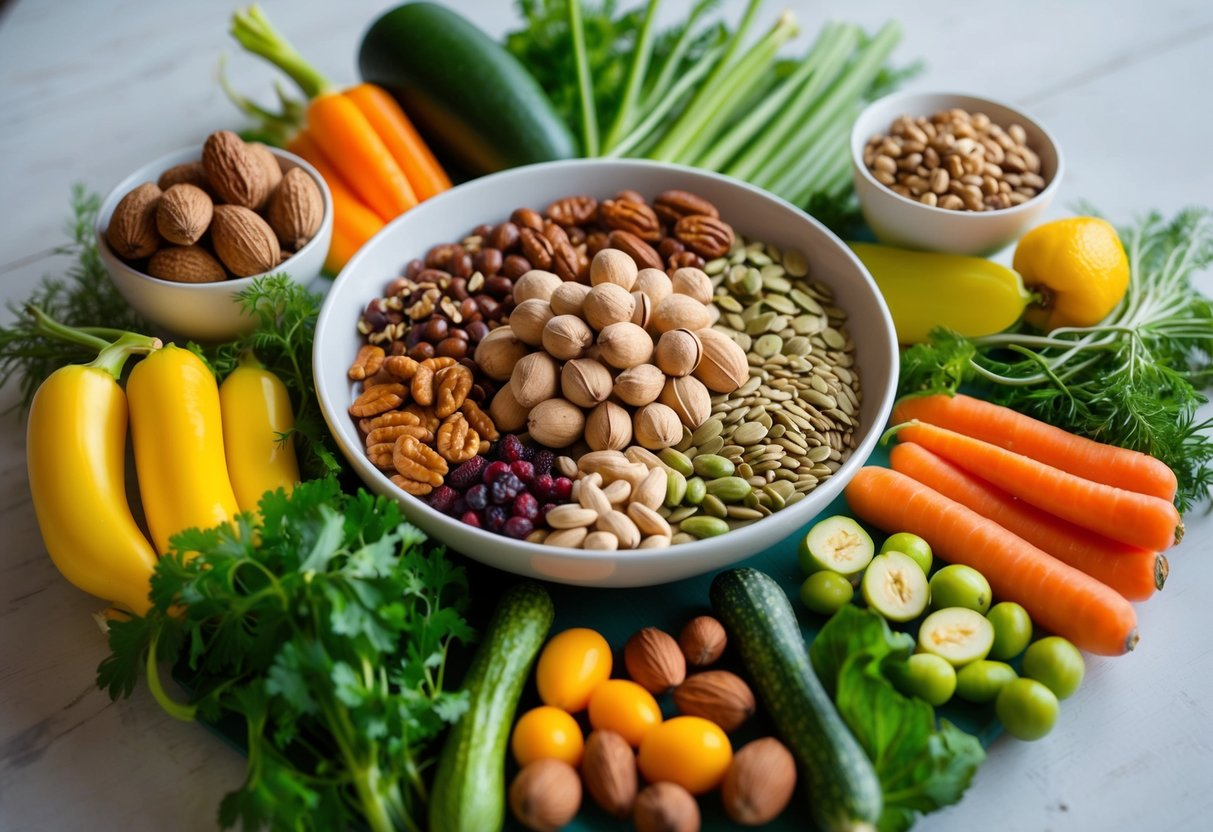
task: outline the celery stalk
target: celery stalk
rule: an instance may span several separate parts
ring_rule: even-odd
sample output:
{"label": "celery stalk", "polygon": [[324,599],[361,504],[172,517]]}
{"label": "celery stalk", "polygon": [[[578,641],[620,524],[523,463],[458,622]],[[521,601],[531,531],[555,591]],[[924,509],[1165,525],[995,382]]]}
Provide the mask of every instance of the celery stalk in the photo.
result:
{"label": "celery stalk", "polygon": [[653,23],[660,0],[648,0],[640,34],[632,57],[623,97],[610,127],[603,141],[603,148],[608,149],[614,145],[634,120],[633,110],[646,74],[652,50]]}
{"label": "celery stalk", "polygon": [[692,8],[688,15],[687,21],[654,82],[644,94],[640,109],[643,113],[650,111],[656,103],[660,103],[675,83],[677,75],[687,51],[691,47],[694,26],[704,11],[712,5],[713,0],[700,0]]}
{"label": "celery stalk", "polygon": [[836,38],[836,30],[840,24],[828,22],[821,31],[815,44],[792,72],[756,107],[741,121],[733,126],[722,136],[695,162],[695,166],[713,170],[720,170],[756,135],[774,121],[777,113],[783,111],[797,91],[818,68],[824,53],[829,51],[828,44]]}
{"label": "celery stalk", "polygon": [[761,136],[745,152],[722,172],[749,181],[763,164],[802,132],[808,115],[817,104],[822,95],[844,70],[847,60],[854,51],[858,35],[856,27],[843,24],[833,40],[829,42],[820,60],[819,68],[802,88],[793,101],[776,119],[764,128]]}
{"label": "celery stalk", "polygon": [[789,174],[786,184],[780,194],[797,205],[805,205],[813,194],[826,191],[829,183],[833,180],[840,165],[845,168],[849,163],[849,140],[850,128],[853,118],[839,119],[816,144],[812,154],[805,154],[814,160],[812,165],[801,164]]}
{"label": "celery stalk", "polygon": [[568,21],[573,44],[579,93],[582,126],[583,152],[586,157],[596,157],[599,153],[599,138],[592,83],[585,44],[585,37],[582,19],[580,0],[568,0]]}

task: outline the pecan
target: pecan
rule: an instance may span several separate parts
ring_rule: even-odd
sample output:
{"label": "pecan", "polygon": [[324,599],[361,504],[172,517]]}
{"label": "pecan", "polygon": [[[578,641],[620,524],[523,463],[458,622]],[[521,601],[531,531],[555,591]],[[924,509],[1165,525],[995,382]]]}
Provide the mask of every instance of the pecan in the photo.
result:
{"label": "pecan", "polygon": [[369,388],[362,393],[349,408],[350,414],[357,418],[375,416],[396,408],[403,403],[408,392],[404,385],[398,384],[384,384]]}
{"label": "pecan", "polygon": [[581,271],[581,263],[577,250],[566,237],[562,240],[553,242],[552,271],[563,281],[575,281],[579,279]]}
{"label": "pecan", "polygon": [[396,379],[402,381],[408,381],[412,379],[417,371],[418,361],[403,355],[395,355],[385,359],[383,363],[384,369]]}
{"label": "pecan", "polygon": [[471,428],[462,413],[453,413],[439,428],[436,439],[436,447],[439,454],[449,462],[460,463],[467,461],[477,454],[481,441],[477,432]]}
{"label": "pecan", "polygon": [[662,269],[663,265],[660,257],[652,246],[632,233],[622,230],[614,230],[609,233],[608,242],[609,247],[623,251],[633,258],[639,269],[649,268]]}
{"label": "pecan", "polygon": [[608,236],[606,232],[596,230],[588,233],[585,240],[586,252],[586,256],[591,259],[600,251],[609,246]]}
{"label": "pecan", "polygon": [[393,450],[393,464],[397,472],[405,479],[435,487],[442,485],[443,479],[449,469],[446,461],[436,451],[422,443],[412,436],[404,435],[396,439]]}
{"label": "pecan", "polygon": [[506,221],[493,228],[488,237],[488,242],[490,246],[506,253],[510,252],[519,242],[519,227],[512,222]]}
{"label": "pecan", "polygon": [[441,420],[436,416],[433,408],[420,405],[414,402],[403,408],[403,412],[415,416],[419,421],[418,423],[423,426],[432,433],[436,431],[440,425]]}
{"label": "pecan", "polygon": [[359,421],[359,429],[365,434],[369,434],[378,428],[399,425],[421,425],[421,420],[416,414],[398,410],[384,413],[374,417],[364,418]]}
{"label": "pecan", "polygon": [[671,273],[679,268],[690,267],[701,269],[706,265],[704,258],[692,251],[682,251],[669,256],[667,260],[668,268]]}
{"label": "pecan", "polygon": [[616,194],[615,199],[618,201],[623,201],[641,203],[645,203],[646,201],[643,195],[632,189],[625,189]]}
{"label": "pecan", "polygon": [[598,207],[597,201],[593,197],[582,195],[562,198],[550,204],[545,211],[546,216],[560,225],[567,227],[584,225],[593,218]]}
{"label": "pecan", "polygon": [[471,398],[467,398],[461,406],[461,410],[470,426],[482,437],[490,441],[497,441],[501,436],[490,416]]}
{"label": "pecan", "polygon": [[394,443],[397,438],[404,435],[412,436],[423,442],[432,442],[434,437],[433,433],[420,425],[409,425],[401,424],[397,425],[380,427],[373,430],[368,434],[365,441],[368,448],[383,443]]}
{"label": "pecan", "polygon": [[541,215],[533,210],[528,208],[518,208],[511,214],[510,219],[520,229],[529,228],[535,231],[541,231],[543,227],[543,219]]}
{"label": "pecan", "polygon": [[660,242],[657,248],[659,255],[667,260],[674,255],[685,250],[685,246],[675,238],[671,237],[665,237]]}
{"label": "pecan", "polygon": [[719,212],[713,204],[704,198],[686,191],[678,190],[669,190],[660,194],[654,199],[653,206],[658,217],[664,222],[670,225],[675,225],[684,216],[698,215],[719,218]]}
{"label": "pecan", "polygon": [[675,236],[691,250],[707,259],[713,259],[726,256],[734,243],[734,234],[731,226],[715,217],[704,215],[689,215],[678,220],[674,229]]}
{"label": "pecan", "polygon": [[435,390],[435,374],[440,370],[455,364],[455,359],[444,357],[438,358],[429,358],[420,362],[411,380],[411,391],[414,401],[423,406],[428,406],[433,403]]}
{"label": "pecan", "polygon": [[600,207],[599,215],[601,220],[608,228],[627,231],[648,242],[658,242],[662,237],[661,225],[654,210],[643,202],[605,200]]}
{"label": "pecan", "polygon": [[373,374],[364,379],[362,387],[364,391],[376,386],[393,383],[399,380],[394,377],[381,365],[380,368]]}
{"label": "pecan", "polygon": [[429,483],[418,482],[407,478],[399,474],[395,474],[390,477],[391,482],[395,485],[411,495],[419,497],[427,495],[432,492],[433,488]]}
{"label": "pecan", "polygon": [[377,468],[387,471],[394,471],[393,456],[394,446],[394,442],[390,443],[382,443],[367,447],[367,454],[368,458]]}
{"label": "pecan", "polygon": [[521,251],[523,255],[533,268],[547,270],[551,269],[554,246],[551,240],[545,237],[540,231],[527,227],[521,230]]}
{"label": "pecan", "polygon": [[442,420],[457,411],[465,401],[473,383],[472,373],[464,366],[456,364],[438,371],[433,382],[435,415]]}

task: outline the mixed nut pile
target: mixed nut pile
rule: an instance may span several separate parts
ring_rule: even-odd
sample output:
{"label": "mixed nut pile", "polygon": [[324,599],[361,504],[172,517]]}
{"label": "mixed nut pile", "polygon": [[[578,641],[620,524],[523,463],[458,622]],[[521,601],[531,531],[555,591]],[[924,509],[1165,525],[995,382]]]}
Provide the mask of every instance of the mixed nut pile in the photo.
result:
{"label": "mixed nut pile", "polygon": [[852,448],[861,397],[843,310],[833,305],[829,287],[808,277],[808,263],[802,253],[740,238],[706,199],[683,191],[666,191],[650,202],[632,190],[600,202],[586,195],[559,199],[541,213],[521,207],[505,223],[478,226],[460,242],[438,245],[407,265],[364,310],[357,327],[365,342],[348,374],[360,386],[350,410],[365,440],[368,457],[402,489],[470,525],[549,545],[595,549],[652,548],[718,535],[793,503],[838,469]]}
{"label": "mixed nut pile", "polygon": [[1047,184],[1041,173],[1041,157],[1028,145],[1026,132],[1022,125],[1015,123],[1003,128],[983,113],[971,113],[955,107],[926,117],[900,116],[890,127],[889,134],[872,136],[865,146],[863,160],[877,181],[899,194],[927,205],[950,210],[975,211],[999,210],[1021,204],[1037,195]]}
{"label": "mixed nut pile", "polygon": [[177,165],[162,173],[156,183],[144,182],[125,195],[115,208],[104,236],[113,253],[155,278],[184,283],[205,283],[260,274],[275,268],[310,241],[320,228],[324,213],[323,196],[315,180],[303,168],[291,167],[284,172],[277,157],[262,143],[246,143],[231,131],[219,131],[207,137],[200,160]]}

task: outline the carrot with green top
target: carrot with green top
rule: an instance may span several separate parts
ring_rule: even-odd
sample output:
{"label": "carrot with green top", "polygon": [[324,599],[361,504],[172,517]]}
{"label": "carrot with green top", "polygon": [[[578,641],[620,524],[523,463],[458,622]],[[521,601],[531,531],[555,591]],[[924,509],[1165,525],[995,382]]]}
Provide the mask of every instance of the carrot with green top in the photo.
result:
{"label": "carrot with green top", "polygon": [[969,508],[896,471],[869,465],[859,471],[845,489],[846,500],[857,517],[883,530],[911,532],[925,538],[943,561],[971,566],[987,578],[996,597],[1021,604],[1037,624],[1072,641],[1079,648],[1098,655],[1120,655],[1133,649],[1138,641],[1136,616],[1131,604],[1111,588],[1045,552]]}
{"label": "carrot with green top", "polygon": [[1099,442],[1071,433],[1005,407],[960,394],[952,396],[936,394],[903,398],[894,406],[893,423],[916,420],[946,428],[1018,453],[1083,478],[1108,485],[1158,497],[1170,501],[1174,499],[1177,488],[1177,477],[1167,465],[1147,454]]}
{"label": "carrot with green top", "polygon": [[1168,563],[1164,555],[1116,541],[1081,528],[1013,497],[983,480],[914,443],[900,443],[890,451],[890,461],[893,469],[969,508],[1060,560],[1109,586],[1131,602],[1145,600],[1162,587],[1168,574]]}
{"label": "carrot with green top", "polygon": [[989,443],[934,425],[915,421],[896,428],[899,441],[916,443],[1024,501],[1082,527],[1126,543],[1155,551],[1162,551],[1173,545],[1182,535],[1182,522],[1175,506],[1164,499],[1094,482]]}

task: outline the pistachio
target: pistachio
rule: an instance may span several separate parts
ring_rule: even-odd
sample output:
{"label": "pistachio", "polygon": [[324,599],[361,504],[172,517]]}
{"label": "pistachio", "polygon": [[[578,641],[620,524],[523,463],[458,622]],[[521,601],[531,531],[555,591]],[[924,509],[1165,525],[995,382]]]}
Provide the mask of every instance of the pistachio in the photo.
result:
{"label": "pistachio", "polygon": [[633,291],[632,296],[634,304],[633,312],[631,318],[631,322],[643,328],[647,328],[651,322],[653,307],[653,302],[649,296],[639,291]]}
{"label": "pistachio", "polygon": [[574,359],[582,356],[593,341],[593,333],[583,320],[572,315],[557,315],[549,320],[545,325],[542,332],[542,344],[545,351],[555,358],[562,360]]}
{"label": "pistachio", "polygon": [[609,370],[600,363],[591,359],[585,358],[567,361],[562,368],[560,376],[560,385],[563,396],[578,406],[589,408],[607,399],[612,390],[613,381]]}
{"label": "pistachio", "polygon": [[682,423],[674,410],[664,404],[654,402],[639,408],[633,417],[635,437],[638,443],[644,447],[651,449],[665,448],[673,445],[682,437]]}
{"label": "pistachio", "polygon": [[611,324],[631,321],[635,306],[635,300],[628,290],[615,283],[605,282],[593,287],[585,298],[583,305],[583,314],[587,323],[595,330],[602,330]]}
{"label": "pistachio", "polygon": [[548,302],[538,298],[532,298],[517,305],[509,316],[509,325],[518,340],[533,347],[539,347],[542,343],[544,330],[549,321],[553,319],[554,313]]}
{"label": "pistachio", "polygon": [[712,329],[702,329],[697,332],[703,348],[703,356],[693,375],[710,389],[722,393],[731,393],[747,381],[749,377],[749,363],[746,355],[734,341],[724,334]]}
{"label": "pistachio", "polygon": [[604,249],[596,254],[591,262],[590,269],[590,282],[593,287],[606,282],[617,284],[627,291],[631,291],[637,279],[638,269],[633,258],[626,253],[617,249]]}
{"label": "pistachio", "polygon": [[674,271],[670,278],[673,293],[685,295],[694,299],[703,305],[711,302],[713,292],[710,278],[703,270],[692,267],[683,267]]}
{"label": "pistachio", "polygon": [[654,305],[659,303],[673,292],[672,280],[663,270],[648,268],[639,271],[633,291],[638,291],[649,297]]}
{"label": "pistachio", "polygon": [[690,330],[681,328],[667,331],[661,334],[656,347],[656,364],[666,375],[678,377],[691,374],[699,364],[703,353],[703,347],[697,335]]}
{"label": "pistachio", "polygon": [[517,402],[509,383],[508,382],[499,389],[490,404],[489,415],[495,426],[502,431],[514,431],[526,426],[529,410]]}
{"label": "pistachio", "polygon": [[665,374],[657,367],[651,364],[640,364],[623,371],[615,379],[613,394],[627,404],[639,407],[655,401],[660,394],[666,379]]}
{"label": "pistachio", "polygon": [[609,401],[603,401],[594,407],[586,420],[584,439],[592,450],[620,450],[628,446],[632,440],[633,431],[631,415],[622,406]]}
{"label": "pistachio", "polygon": [[527,419],[528,432],[535,441],[552,448],[562,448],[572,444],[583,436],[585,425],[585,418],[580,408],[565,399],[554,398],[541,402],[531,409]]}
{"label": "pistachio", "polygon": [[538,299],[546,302],[550,301],[556,289],[563,285],[563,281],[556,275],[549,271],[534,269],[525,273],[514,282],[512,293],[515,304],[519,304],[531,299]]}
{"label": "pistachio", "polygon": [[597,345],[603,359],[610,365],[620,369],[628,369],[645,363],[652,357],[654,349],[652,338],[640,327],[628,321],[609,324],[598,334]]}
{"label": "pistachio", "polygon": [[573,315],[582,317],[584,302],[592,287],[587,285],[570,281],[563,283],[553,291],[550,301],[551,310],[556,315]]}
{"label": "pistachio", "polygon": [[556,361],[545,352],[534,352],[517,361],[510,378],[510,384],[514,397],[521,406],[530,410],[541,402],[555,397],[557,393],[559,368]]}
{"label": "pistachio", "polygon": [[707,328],[710,324],[709,314],[706,306],[693,298],[679,294],[671,294],[658,303],[654,311],[652,323],[658,332],[665,332],[673,329],[684,328],[694,331],[698,331]]}
{"label": "pistachio", "polygon": [[702,382],[692,376],[669,378],[657,400],[674,410],[682,424],[693,430],[707,420],[711,413],[711,401],[709,392]]}

